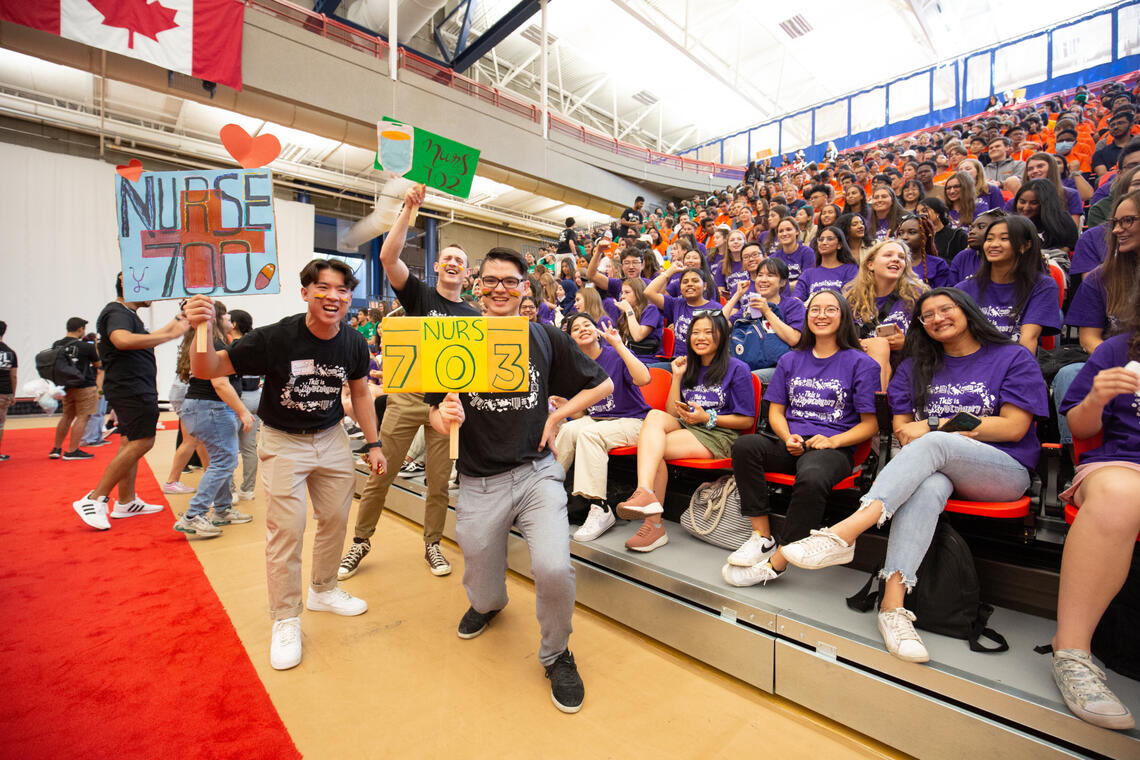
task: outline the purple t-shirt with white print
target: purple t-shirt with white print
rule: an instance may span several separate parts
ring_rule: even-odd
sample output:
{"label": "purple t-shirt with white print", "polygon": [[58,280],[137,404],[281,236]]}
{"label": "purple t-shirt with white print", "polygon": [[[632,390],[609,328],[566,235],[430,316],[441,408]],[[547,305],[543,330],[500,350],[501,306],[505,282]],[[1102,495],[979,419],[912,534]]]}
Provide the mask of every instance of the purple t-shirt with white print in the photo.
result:
{"label": "purple t-shirt with white print", "polygon": [[781,259],[787,264],[789,271],[789,280],[797,280],[803,272],[815,266],[816,258],[815,252],[810,248],[801,244],[796,250],[789,254],[784,251],[782,247],[778,247],[771,255],[771,257]]}
{"label": "purple t-shirt with white print", "polygon": [[[912,314],[911,308],[902,297],[897,297],[886,317],[879,321],[879,325],[888,324],[896,324],[904,334],[910,325]],[[876,297],[875,308],[877,313],[891,296]],[[856,313],[853,317],[857,327],[861,327],[864,321]]]}
{"label": "purple t-shirt with white print", "polygon": [[1083,274],[1094,269],[1104,261],[1107,255],[1106,227],[1102,224],[1088,228],[1079,238],[1072,255],[1070,270],[1071,274]]}
{"label": "purple t-shirt with white print", "polygon": [[[1102,413],[1102,423],[1103,441],[1101,445],[1082,454],[1080,463],[1123,461],[1140,464],[1140,394],[1118,394],[1106,405]],[[1098,346],[1070,386],[1059,407],[1059,413],[1064,414],[1081,402],[1091,389],[1096,374],[1105,369],[1125,366],[1128,362],[1128,345],[1133,333],[1128,332],[1110,338]]]}
{"label": "purple t-shirt with white print", "polygon": [[1022,324],[1039,324],[1042,328],[1041,336],[1053,335],[1060,332],[1061,320],[1058,285],[1049,275],[1041,274],[1038,278],[1021,314],[1014,314],[1016,296],[1014,283],[989,283],[983,297],[979,297],[976,277],[970,277],[955,286],[970,295],[988,318],[1000,332],[1014,340],[1019,340]]}
{"label": "purple t-shirt with white print", "polygon": [[967,247],[955,255],[950,264],[950,283],[957,283],[963,281],[976,274],[982,263],[983,259],[982,254],[972,248]]}
{"label": "purple t-shirt with white print", "polygon": [[875,413],[875,395],[880,386],[881,372],[879,364],[862,351],[855,349],[845,349],[824,359],[817,358],[811,350],[792,350],[779,358],[773,378],[767,388],[765,398],[773,403],[784,405],[790,432],[808,438],[817,434],[829,436],[845,432],[859,423],[861,413]]}
{"label": "purple t-shirt with white print", "polygon": [[701,367],[696,385],[690,388],[681,387],[681,398],[686,404],[698,406],[707,411],[714,410],[720,415],[738,414],[752,417],[756,414],[755,396],[751,371],[745,363],[735,358],[730,357],[726,373],[719,383],[708,385],[703,381],[707,373],[707,367]]}
{"label": "purple t-shirt with white print", "polygon": [[1099,267],[1091,271],[1082,279],[1072,300],[1064,321],[1064,325],[1078,327],[1094,327],[1101,328],[1105,336],[1114,332],[1119,328],[1118,319],[1107,314],[1107,297],[1101,277],[1103,272]]}
{"label": "purple t-shirt with white print", "polygon": [[[999,415],[1003,404],[1011,404],[1035,416],[1045,416],[1049,414],[1048,391],[1037,361],[1024,347],[1014,343],[1004,344],[985,344],[972,354],[960,357],[944,355],[942,365],[932,377],[924,409],[915,410],[911,383],[912,359],[905,359],[897,369],[888,387],[888,401],[894,414],[914,414],[917,420],[924,420],[931,416],[947,419],[962,411],[982,417]],[[986,443],[1005,452],[1027,468],[1035,468],[1040,450],[1040,444],[1036,435],[1035,422],[1031,422],[1028,432],[1020,441]]]}
{"label": "purple t-shirt with white print", "polygon": [[640,389],[634,382],[620,354],[610,344],[604,344],[600,355],[595,360],[613,381],[614,387],[613,393],[587,409],[587,414],[598,419],[629,418],[643,418],[648,414],[649,408]]}
{"label": "purple t-shirt with white print", "polygon": [[662,312],[668,322],[673,325],[674,337],[674,358],[687,355],[687,339],[694,311],[709,310],[720,310],[719,305],[708,302],[695,306],[690,306],[684,298],[664,295]]}
{"label": "purple t-shirt with white print", "polygon": [[949,264],[939,256],[927,256],[924,261],[919,262],[911,261],[915,278],[933,288],[950,286],[957,281],[952,279]]}
{"label": "purple t-shirt with white print", "polygon": [[804,302],[818,291],[825,289],[832,289],[842,293],[843,286],[855,279],[859,269],[858,264],[846,263],[834,268],[828,268],[821,266],[814,266],[803,271],[797,281],[792,294]]}

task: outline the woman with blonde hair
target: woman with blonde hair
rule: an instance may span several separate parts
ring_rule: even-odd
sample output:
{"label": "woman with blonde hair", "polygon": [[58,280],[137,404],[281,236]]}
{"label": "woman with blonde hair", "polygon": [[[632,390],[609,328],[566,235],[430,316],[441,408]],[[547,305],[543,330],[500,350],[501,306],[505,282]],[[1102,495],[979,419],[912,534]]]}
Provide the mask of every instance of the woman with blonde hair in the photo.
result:
{"label": "woman with blonde hair", "polygon": [[962,172],[956,172],[947,179],[944,188],[944,192],[949,215],[953,222],[959,226],[968,227],[976,216],[989,208],[987,199],[977,197],[974,181],[969,174]]}
{"label": "woman with blonde hair", "polygon": [[599,291],[594,287],[589,286],[579,289],[574,302],[575,312],[588,314],[603,330],[613,326],[613,320],[606,309]]}
{"label": "woman with blonde hair", "polygon": [[967,173],[974,185],[975,198],[979,199],[985,199],[989,208],[994,209],[1005,208],[1005,199],[1000,187],[987,181],[982,164],[976,158],[966,158],[959,163],[958,168],[959,173]]}

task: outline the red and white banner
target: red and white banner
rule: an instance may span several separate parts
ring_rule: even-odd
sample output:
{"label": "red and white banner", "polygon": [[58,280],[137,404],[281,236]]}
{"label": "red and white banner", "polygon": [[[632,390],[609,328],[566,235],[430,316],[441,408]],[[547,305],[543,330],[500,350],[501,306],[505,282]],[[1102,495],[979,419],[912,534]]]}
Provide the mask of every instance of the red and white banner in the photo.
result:
{"label": "red and white banner", "polygon": [[161,67],[240,89],[244,0],[0,0],[0,19],[31,27],[112,52],[140,59]]}

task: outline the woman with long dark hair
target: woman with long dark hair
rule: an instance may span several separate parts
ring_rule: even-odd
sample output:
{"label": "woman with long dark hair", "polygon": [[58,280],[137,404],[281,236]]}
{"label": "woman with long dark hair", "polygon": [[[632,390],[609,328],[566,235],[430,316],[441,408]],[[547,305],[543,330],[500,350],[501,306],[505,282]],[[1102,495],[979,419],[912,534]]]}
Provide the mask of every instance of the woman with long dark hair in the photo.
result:
{"label": "woman with long dark hair", "polygon": [[[903,447],[880,472],[853,515],[783,549],[787,562],[808,570],[851,562],[856,538],[872,527],[893,519],[882,572],[885,588],[878,616],[878,627],[889,653],[905,661],[926,662],[930,656],[914,628],[915,615],[904,607],[905,593],[921,581],[916,572],[933,538],[938,520],[952,492],[976,501],[1011,501],[1024,495],[1040,451],[1033,418],[1049,414],[1048,393],[1038,365],[1030,354],[998,332],[970,297],[956,288],[937,288],[919,298],[903,352],[905,356],[888,388],[894,431]],[[981,423],[968,432],[945,432],[939,428],[961,411],[978,417]]]}
{"label": "woman with long dark hair", "polygon": [[983,246],[984,259],[977,273],[957,285],[982,307],[983,311],[999,331],[1035,353],[1040,336],[1059,334],[1061,325],[1058,284],[1042,268],[1041,244],[1031,221],[1022,216],[1012,215],[993,222],[988,228]]}
{"label": "woman with long dark hair", "polygon": [[821,229],[813,245],[816,256],[815,266],[805,270],[797,281],[792,294],[803,302],[822,289],[831,289],[839,291],[858,274],[859,266],[848,245],[843,232],[836,226]]}
{"label": "woman with long dark hair", "polygon": [[644,519],[642,526],[625,544],[627,549],[642,552],[652,551],[668,542],[662,517],[668,475],[665,460],[680,458],[724,458],[729,456],[732,444],[742,431],[752,426],[756,411],[751,372],[743,362],[730,355],[730,327],[719,311],[701,310],[696,313],[687,335],[685,355],[674,359],[671,366],[672,376],[666,411],[651,410],[644,422],[637,443],[637,487],[628,499],[617,506],[617,515],[624,519]]}
{"label": "woman with long dark hair", "polygon": [[917,203],[925,198],[925,192],[921,183],[916,179],[910,179],[905,181],[901,189],[899,199],[904,211],[915,212],[917,209]]}
{"label": "woman with long dark hair", "polygon": [[903,217],[898,226],[897,235],[907,246],[910,252],[911,264],[914,275],[930,288],[948,286],[952,285],[949,266],[946,261],[938,256],[935,248],[933,230],[928,219],[909,213]]}
{"label": "woman with long dark hair", "polygon": [[944,190],[949,217],[955,225],[965,227],[969,225],[977,215],[989,208],[988,200],[976,198],[974,181],[969,176],[963,172],[956,172],[946,179]]}
{"label": "woman with long dark hair", "polygon": [[853,183],[844,188],[844,212],[857,214],[861,216],[865,219],[869,218],[870,212],[865,192],[859,185]]}
{"label": "woman with long dark hair", "polygon": [[895,235],[899,221],[903,213],[903,209],[899,204],[893,191],[888,187],[881,185],[874,189],[870,201],[870,213],[867,218],[867,227],[876,240],[882,240]]}
{"label": "woman with long dark hair", "polygon": [[[1109,729],[1132,729],[1135,723],[1129,711],[1108,688],[1104,672],[1093,662],[1090,652],[1092,635],[1106,609],[1127,580],[1140,523],[1140,415],[1136,414],[1140,389],[1140,374],[1127,366],[1140,360],[1140,314],[1134,304],[1122,325],[1126,331],[1099,344],[1058,405],[1075,436],[1086,439],[1101,435],[1101,444],[1083,453],[1070,488],[1060,495],[1062,500],[1080,508],[1064,543],[1057,610],[1057,630],[1053,640],[1052,674],[1069,709],[1084,721]],[[1118,205],[1114,215],[1118,231],[1123,228],[1122,219],[1131,216],[1127,231],[1133,239],[1140,236],[1135,209],[1125,216]]]}
{"label": "woman with long dark hair", "polygon": [[[779,547],[807,536],[821,521],[831,488],[852,473],[854,448],[876,433],[875,395],[879,388],[879,366],[861,348],[849,306],[838,292],[830,289],[817,292],[807,303],[807,320],[798,345],[780,358],[764,396],[769,402],[769,422],[775,438],[760,434],[740,436],[732,446],[733,469],[740,495],[741,513],[750,518],[754,532],[741,547],[730,555],[721,572],[725,582],[735,586],[751,586],[781,577],[788,564]],[[769,471],[796,475],[780,540],[773,537],[769,522],[770,507],[765,475]]]}
{"label": "woman with long dark hair", "polygon": [[1070,252],[1075,248],[1079,235],[1076,226],[1066,208],[1062,206],[1055,187],[1047,180],[1040,179],[1030,181],[1021,187],[1014,196],[1011,205],[1015,213],[1031,220],[1042,240],[1042,247],[1050,249],[1059,248]]}
{"label": "woman with long dark hair", "polygon": [[689,329],[696,313],[708,310],[719,311],[720,305],[706,296],[710,291],[715,293],[715,284],[699,269],[690,268],[682,270],[679,282],[679,296],[675,297],[663,293],[669,276],[667,272],[662,272],[645,290],[646,299],[661,311],[667,323],[671,325],[674,333],[674,359],[685,355]]}
{"label": "woman with long dark hair", "polygon": [[621,298],[616,304],[619,314],[616,326],[622,341],[637,358],[643,362],[649,363],[657,361],[656,355],[660,347],[663,330],[663,317],[658,307],[649,302],[645,294],[646,286],[640,278],[629,278],[622,285]]}
{"label": "woman with long dark hair", "polygon": [[839,206],[833,203],[830,203],[823,206],[820,210],[818,215],[817,226],[819,231],[836,225],[843,211]]}
{"label": "woman with long dark hair", "polygon": [[[1062,182],[1061,163],[1053,155],[1043,152],[1038,152],[1031,155],[1026,161],[1026,166],[1021,178],[1023,186],[1034,180],[1044,180],[1049,182],[1055,189],[1061,206],[1068,212],[1075,225],[1079,226],[1081,217],[1083,213],[1083,202],[1077,189],[1065,186]],[[1015,210],[1012,199],[1008,210]]]}
{"label": "woman with long dark hair", "polygon": [[846,213],[839,217],[836,225],[843,234],[853,258],[857,263],[861,263],[865,253],[874,243],[873,237],[868,234],[868,228],[864,219],[858,214]]}
{"label": "woman with long dark hair", "polygon": [[777,248],[771,252],[769,256],[781,259],[788,265],[790,279],[795,282],[803,271],[814,266],[816,257],[812,250],[800,242],[798,226],[793,218],[787,216],[778,223],[776,233],[778,244]]}
{"label": "woman with long dark hair", "polygon": [[[798,344],[804,324],[805,310],[803,302],[795,297],[786,295],[788,275],[787,265],[781,259],[769,258],[759,263],[751,288],[742,283],[722,309],[722,314],[734,324],[739,319],[753,320],[753,329],[759,329],[764,335],[775,335],[784,345],[781,350],[786,351],[788,347]],[[769,382],[774,372],[778,351],[770,350],[766,354],[774,357],[770,365],[758,366],[749,359],[750,365],[763,383]]]}

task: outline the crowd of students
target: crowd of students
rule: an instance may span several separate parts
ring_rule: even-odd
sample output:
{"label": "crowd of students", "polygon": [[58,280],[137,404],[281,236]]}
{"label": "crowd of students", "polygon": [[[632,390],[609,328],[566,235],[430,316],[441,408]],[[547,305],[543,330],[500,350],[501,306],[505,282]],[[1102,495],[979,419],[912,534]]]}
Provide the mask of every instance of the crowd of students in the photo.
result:
{"label": "crowd of students", "polygon": [[[209,466],[176,529],[207,536],[250,517],[233,506],[233,472],[260,423],[259,454],[267,506],[267,562],[274,669],[300,663],[301,551],[307,486],[318,522],[307,609],[350,616],[368,607],[337,584],[359,571],[391,485],[418,434],[426,447],[425,562],[436,576],[452,569],[439,548],[452,474],[446,436],[459,425],[457,532],[470,606],[456,628],[460,639],[481,635],[506,604],[507,533],[517,526],[530,548],[541,634],[539,657],[558,709],[576,712],[585,690],[568,644],[575,593],[566,508],[568,493],[586,499],[590,511],[572,538],[590,542],[610,530],[625,530],[628,550],[649,553],[668,543],[664,512],[669,460],[729,459],[752,535],[727,556],[720,575],[731,586],[753,586],[783,579],[790,565],[809,570],[852,561],[857,536],[891,520],[878,625],[888,652],[912,663],[930,659],[905,603],[948,497],[1007,502],[1024,494],[1041,451],[1036,422],[1057,410],[1074,438],[1089,442],[1062,497],[1080,509],[1065,545],[1052,670],[1073,714],[1103,727],[1130,728],[1134,722],[1089,654],[1093,629],[1128,573],[1140,512],[1140,139],[1134,139],[1133,94],[1113,87],[984,116],[812,164],[751,165],[739,187],[646,213],[642,197],[596,238],[577,234],[572,218],[554,250],[534,256],[494,247],[475,270],[457,244],[441,249],[430,286],[415,276],[401,259],[406,230],[425,192],[414,186],[381,250],[381,262],[407,316],[526,316],[530,321],[530,389],[517,394],[384,394],[376,358],[388,305],[348,318],[355,277],[340,261],[313,260],[301,273],[306,312],[260,328],[206,296],[193,296],[177,319],[151,335],[121,292],[100,317],[102,387],[118,417],[124,444],[94,490],[73,505],[86,524],[106,530],[109,494],[118,485],[117,510],[158,511],[134,497],[134,465],[153,443],[157,413],[152,346],[184,336],[178,374],[188,388],[179,410],[184,437],[167,490],[176,492],[181,459],[202,444]],[[878,435],[877,393],[886,393],[899,449],[846,520],[824,527],[824,505],[832,487],[852,474],[857,450]],[[370,474],[347,552],[344,547],[354,479],[353,452],[341,423],[347,413],[359,426]],[[1065,341],[1064,326],[1074,327],[1088,361],[1069,365],[1047,383],[1037,359],[1043,341]],[[636,489],[618,504],[607,502],[608,451],[636,445]],[[795,475],[782,530],[772,530],[767,472]],[[201,324],[214,332],[201,352],[186,329]],[[664,403],[650,404],[642,389],[667,382]],[[963,412],[974,422],[968,429],[946,429]],[[253,489],[248,458],[239,495]],[[256,409],[242,402],[260,391]]]}

